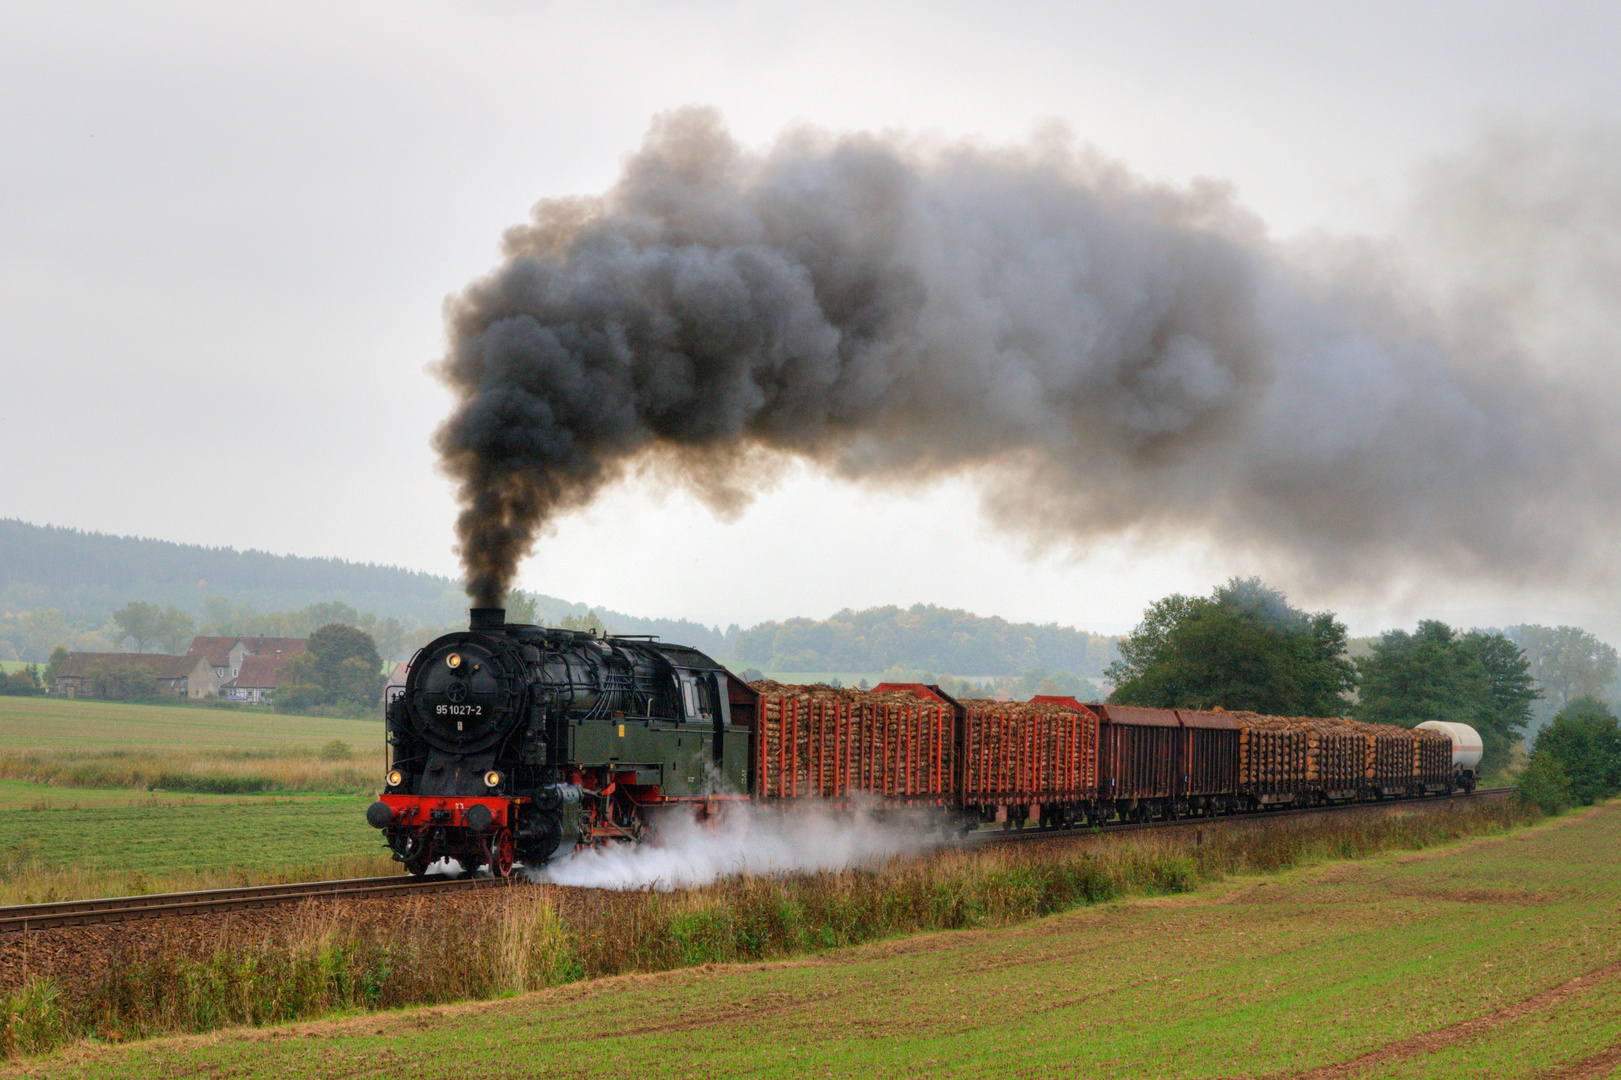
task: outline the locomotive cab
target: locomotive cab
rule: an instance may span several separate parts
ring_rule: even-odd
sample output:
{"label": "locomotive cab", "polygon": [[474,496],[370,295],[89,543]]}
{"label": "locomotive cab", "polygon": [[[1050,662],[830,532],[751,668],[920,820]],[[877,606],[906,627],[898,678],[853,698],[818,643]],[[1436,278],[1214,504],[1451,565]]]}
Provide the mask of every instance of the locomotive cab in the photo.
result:
{"label": "locomotive cab", "polygon": [[366,813],[398,860],[419,875],[438,858],[454,858],[468,871],[484,865],[496,876],[509,875],[518,861],[534,867],[575,845],[640,837],[654,809],[687,802],[703,806],[745,792],[749,728],[733,722],[730,705],[736,677],[699,651],[640,638],[616,637],[506,623],[501,609],[473,609],[469,629],[437,638],[412,658],[404,690],[387,707],[389,762],[384,791]]}

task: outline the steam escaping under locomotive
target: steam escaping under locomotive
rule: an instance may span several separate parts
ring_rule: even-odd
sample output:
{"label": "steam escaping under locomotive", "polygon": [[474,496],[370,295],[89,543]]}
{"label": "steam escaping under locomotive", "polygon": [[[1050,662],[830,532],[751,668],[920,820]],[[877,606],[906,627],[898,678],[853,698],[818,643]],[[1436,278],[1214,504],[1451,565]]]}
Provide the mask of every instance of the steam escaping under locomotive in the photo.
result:
{"label": "steam escaping under locomotive", "polygon": [[445,857],[500,877],[584,845],[640,840],[658,813],[712,814],[730,799],[790,805],[801,798],[934,808],[968,828],[983,823],[1051,828],[1442,794],[1474,788],[1481,749],[1479,735],[1463,724],[1425,724],[1416,730],[1344,720],[1083,704],[1071,698],[1038,698],[1029,702],[957,701],[931,685],[883,683],[872,692],[744,682],[697,650],[659,641],[506,623],[502,608],[474,608],[468,630],[439,637],[412,658],[405,687],[386,707],[389,764],[384,791],[366,813],[398,860],[416,875]]}

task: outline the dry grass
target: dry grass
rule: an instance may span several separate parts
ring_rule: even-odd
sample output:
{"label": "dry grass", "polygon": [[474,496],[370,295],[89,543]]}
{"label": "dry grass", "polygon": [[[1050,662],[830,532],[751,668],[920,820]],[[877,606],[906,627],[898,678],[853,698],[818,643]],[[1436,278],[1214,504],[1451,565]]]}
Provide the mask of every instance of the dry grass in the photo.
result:
{"label": "dry grass", "polygon": [[153,874],[140,870],[106,870],[77,865],[60,868],[28,859],[18,860],[0,857],[0,906],[56,902],[90,898],[128,896],[389,875],[398,875],[400,866],[386,854],[350,855],[271,867],[244,866]]}
{"label": "dry grass", "polygon": [[344,757],[329,744],[324,748],[286,747],[260,748],[204,748],[180,750],[132,749],[43,749],[0,753],[0,779],[19,780],[56,787],[231,794],[296,793],[369,794],[375,792],[385,762],[380,744],[349,748],[350,757]]}
{"label": "dry grass", "polygon": [[877,868],[788,877],[734,879],[687,891],[610,893],[542,887],[515,890],[500,903],[474,909],[415,897],[385,922],[342,915],[312,918],[301,932],[270,939],[224,943],[204,958],[132,948],[112,958],[91,984],[69,987],[35,982],[0,1003],[0,1051],[27,1054],[77,1037],[122,1038],[289,1020],[337,1011],[487,998],[591,978],[717,962],[785,957],[922,931],[1006,925],[1084,905],[1130,896],[1177,894],[1232,874],[1270,872],[1307,863],[1423,848],[1517,827],[1535,819],[1536,812],[1506,803],[1350,817],[1339,815],[1191,834],[1104,837],[1078,843],[935,853]]}

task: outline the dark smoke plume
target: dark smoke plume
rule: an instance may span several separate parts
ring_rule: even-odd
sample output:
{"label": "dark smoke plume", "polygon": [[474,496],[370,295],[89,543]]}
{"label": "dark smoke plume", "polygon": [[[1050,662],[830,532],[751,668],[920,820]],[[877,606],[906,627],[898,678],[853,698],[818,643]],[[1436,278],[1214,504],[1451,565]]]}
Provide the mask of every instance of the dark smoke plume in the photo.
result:
{"label": "dark smoke plume", "polygon": [[[1179,189],[1148,183],[1058,134],[1012,149],[926,146],[892,138],[793,131],[764,153],[741,149],[711,111],[688,109],[660,117],[616,184],[601,197],[549,200],[506,236],[504,263],[447,306],[451,346],[440,370],[459,400],[435,441],[464,504],[457,529],[475,603],[495,605],[540,530],[641,463],[671,469],[719,509],[740,505],[776,461],[806,457],[851,479],[908,480],[974,470],[996,522],[1042,539],[1076,542],[1101,533],[1197,534],[1283,561],[1295,573],[1333,581],[1421,566],[1458,576],[1576,579],[1602,573],[1621,489],[1612,399],[1618,205],[1614,140],[1551,140],[1507,130],[1426,179],[1417,251],[1441,272],[1413,284],[1419,260],[1375,243],[1322,240],[1281,249],[1218,183]],[[1527,266],[1588,288],[1581,342],[1560,344],[1547,304],[1524,280]],[[1564,242],[1599,225],[1610,230],[1585,247]]]}

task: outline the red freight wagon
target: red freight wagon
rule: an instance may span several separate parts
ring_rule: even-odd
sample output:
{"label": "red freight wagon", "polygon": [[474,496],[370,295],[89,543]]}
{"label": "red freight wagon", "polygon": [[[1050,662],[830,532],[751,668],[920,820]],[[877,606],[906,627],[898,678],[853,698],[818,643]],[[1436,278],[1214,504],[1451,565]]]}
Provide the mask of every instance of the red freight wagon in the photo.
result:
{"label": "red freight wagon", "polygon": [[1240,730],[1237,720],[1227,712],[1189,710],[1175,710],[1183,729],[1182,760],[1185,766],[1183,784],[1179,794],[1189,807],[1226,808],[1239,790]]}
{"label": "red freight wagon", "polygon": [[983,700],[961,701],[965,774],[962,787],[962,804],[966,807],[1015,804],[1027,806],[1090,802],[1097,793],[1097,767],[1098,717],[1079,703],[1070,706],[1038,701],[1020,703]]}
{"label": "red freight wagon", "polygon": [[1182,786],[1183,764],[1183,729],[1175,711],[1103,704],[1089,706],[1100,718],[1099,799],[1114,804],[1114,810],[1121,817],[1144,818],[1148,812],[1147,803],[1171,800]]}
{"label": "red freight wagon", "polygon": [[957,766],[956,713],[950,701],[897,692],[868,692],[825,686],[793,686],[760,681],[752,685],[759,695],[755,710],[754,746],[754,796],[764,798],[845,798],[858,791],[898,802],[953,802]]}
{"label": "red freight wagon", "polygon": [[934,685],[883,683],[873,691],[907,691],[929,700],[948,704],[955,710],[959,769],[956,806],[984,820],[1028,819],[1055,825],[1085,817],[1097,796],[1098,717],[1074,698],[1039,698],[1025,703],[978,700],[956,701]]}

